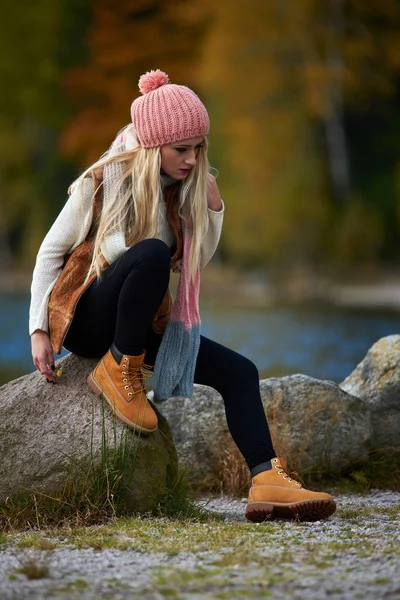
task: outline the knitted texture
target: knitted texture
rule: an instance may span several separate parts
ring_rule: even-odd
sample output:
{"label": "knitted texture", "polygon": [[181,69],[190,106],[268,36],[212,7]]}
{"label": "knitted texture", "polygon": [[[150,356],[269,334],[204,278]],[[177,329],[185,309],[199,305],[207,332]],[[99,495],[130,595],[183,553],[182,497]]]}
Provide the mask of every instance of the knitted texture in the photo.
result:
{"label": "knitted texture", "polygon": [[195,137],[199,137],[209,133],[210,125],[209,117],[206,108],[196,94],[188,87],[169,83],[168,75],[159,70],[155,70],[142,75],[139,81],[139,87],[143,95],[135,100],[131,106],[131,117],[139,143],[143,148],[151,148]]}
{"label": "knitted texture", "polygon": [[200,323],[199,304],[200,270],[198,269],[193,279],[190,279],[188,266],[191,241],[191,231],[183,220],[183,253],[181,269],[177,292],[168,323],[157,355],[152,383],[155,402],[161,402],[172,396],[192,397],[193,393],[193,385],[195,368],[200,342]]}

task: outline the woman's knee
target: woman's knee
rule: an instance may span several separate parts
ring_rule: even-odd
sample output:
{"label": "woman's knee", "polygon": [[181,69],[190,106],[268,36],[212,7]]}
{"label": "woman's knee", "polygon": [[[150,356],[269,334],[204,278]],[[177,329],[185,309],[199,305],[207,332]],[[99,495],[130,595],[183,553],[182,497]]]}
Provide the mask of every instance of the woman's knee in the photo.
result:
{"label": "woman's knee", "polygon": [[241,397],[246,398],[251,392],[259,388],[259,374],[256,365],[250,360],[239,354],[235,353],[236,355],[232,360],[222,365],[218,363],[215,367],[216,371],[205,379],[211,379],[212,383],[205,382],[206,385],[210,385],[216,389],[223,397],[225,401],[233,397]]}
{"label": "woman's knee", "polygon": [[212,381],[212,383],[205,382],[206,385],[210,385],[219,391],[223,396],[227,391],[231,392],[234,390],[242,392],[243,390],[258,387],[259,383],[259,373],[257,367],[251,360],[236,352],[229,350],[224,357],[221,356],[221,360],[214,362],[208,366],[209,371],[205,376],[206,379]]}
{"label": "woman's knee", "polygon": [[148,266],[154,269],[166,270],[169,272],[170,267],[171,255],[170,249],[162,240],[154,238],[150,238],[141,241],[128,249],[126,253],[126,257],[128,261],[131,261],[132,265]]}
{"label": "woman's knee", "polygon": [[259,380],[259,373],[257,368],[255,364],[249,359],[239,353],[235,353],[235,359],[231,362],[230,367],[230,375],[233,380],[238,379],[243,381],[243,379],[252,380],[256,379]]}

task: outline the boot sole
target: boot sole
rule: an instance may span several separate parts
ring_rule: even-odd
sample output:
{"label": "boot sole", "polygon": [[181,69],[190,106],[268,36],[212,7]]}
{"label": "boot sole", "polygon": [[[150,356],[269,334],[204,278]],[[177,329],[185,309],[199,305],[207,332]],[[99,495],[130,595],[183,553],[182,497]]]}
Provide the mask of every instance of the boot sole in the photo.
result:
{"label": "boot sole", "polygon": [[284,519],[313,522],[328,518],[336,511],[336,504],[333,500],[325,499],[320,499],[288,504],[256,503],[252,503],[247,506],[246,513],[246,518],[251,521],[259,523],[269,520]]}
{"label": "boot sole", "polygon": [[145,428],[130,421],[121,413],[118,410],[115,406],[115,403],[105,394],[103,390],[96,382],[93,377],[91,372],[87,379],[87,382],[91,390],[99,397],[103,396],[103,397],[107,402],[111,409],[112,413],[116,416],[127,425],[139,433],[151,433],[157,430],[159,428],[149,429]]}

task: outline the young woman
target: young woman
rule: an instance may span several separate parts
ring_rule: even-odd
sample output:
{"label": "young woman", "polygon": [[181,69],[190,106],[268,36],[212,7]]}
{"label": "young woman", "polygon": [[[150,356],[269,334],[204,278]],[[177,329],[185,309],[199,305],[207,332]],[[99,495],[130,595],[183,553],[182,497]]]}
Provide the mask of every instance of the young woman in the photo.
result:
{"label": "young woman", "polygon": [[[142,75],[138,84],[142,95],[131,104],[131,123],[120,133],[104,156],[85,171],[71,187],[69,199],[41,245],[33,274],[30,325],[33,362],[47,380],[54,383],[54,352],[59,353],[62,346],[79,356],[99,358],[99,362],[88,378],[88,385],[98,395],[103,395],[115,415],[137,431],[148,433],[157,430],[157,416],[146,396],[145,379],[154,366],[153,389],[156,402],[172,396],[192,396],[193,382],[213,387],[222,395],[230,432],[250,468],[253,479],[246,514],[253,522],[276,517],[314,520],[328,517],[336,508],[331,495],[309,491],[288,475],[284,459],[276,458],[260,397],[258,372],[254,364],[239,354],[200,335],[198,304],[200,273],[214,253],[220,237],[224,207],[215,178],[209,172],[207,157],[208,114],[200,99],[187,87],[170,83],[166,74],[158,70]],[[177,292],[173,304],[168,291],[170,268],[180,273]]]}

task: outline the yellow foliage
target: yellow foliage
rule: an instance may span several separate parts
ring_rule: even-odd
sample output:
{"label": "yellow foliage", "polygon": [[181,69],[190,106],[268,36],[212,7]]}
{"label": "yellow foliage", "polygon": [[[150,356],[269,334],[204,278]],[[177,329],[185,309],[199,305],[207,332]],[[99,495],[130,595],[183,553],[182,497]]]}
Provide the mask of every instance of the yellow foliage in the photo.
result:
{"label": "yellow foliage", "polygon": [[[289,3],[278,0],[221,0],[214,6],[214,23],[205,45],[199,82],[207,94],[212,119],[211,142],[212,157],[220,171],[220,185],[227,207],[223,239],[226,253],[238,261],[248,262],[317,261],[328,237],[337,230],[330,225],[336,214],[332,202],[323,129],[335,108],[334,102],[369,102],[378,95],[391,93],[399,61],[390,22],[377,42],[368,19],[391,16],[398,31],[400,22],[400,6],[389,0],[368,9],[365,2],[319,2],[315,0],[299,0]],[[382,222],[359,203],[352,207],[353,198],[348,198],[349,206],[338,228],[338,248],[342,248],[344,256],[354,256],[353,238],[366,251],[377,252],[382,240]],[[358,214],[366,219],[366,231],[355,223]],[[379,61],[384,61],[380,68],[374,68]]]}
{"label": "yellow foliage", "polygon": [[208,16],[206,11],[199,2],[192,5],[184,0],[125,0],[116,3],[112,0],[100,0],[94,4],[92,24],[89,37],[90,60],[87,65],[75,69],[66,76],[66,91],[82,106],[66,129],[61,139],[61,148],[65,153],[79,158],[84,166],[97,159],[108,147],[118,130],[130,121],[130,104],[139,95],[138,82],[140,75],[149,70],[159,68],[167,72],[171,80],[179,83],[183,82],[196,89],[196,69],[194,64],[197,56]]}
{"label": "yellow foliage", "polygon": [[360,198],[353,198],[344,209],[334,228],[335,230],[333,256],[336,259],[345,263],[367,262],[376,257],[384,241],[384,229],[381,215],[376,210],[364,204]]}
{"label": "yellow foliage", "polygon": [[[220,172],[219,184],[227,207],[223,239],[226,255],[241,262],[301,262],[318,260],[322,251],[336,247],[335,254],[351,258],[361,247],[366,252],[378,252],[384,237],[382,219],[363,206],[362,200],[350,195],[347,208],[334,205],[326,128],[334,116],[342,117],[347,106],[363,107],[392,92],[400,67],[400,54],[397,49],[400,20],[400,5],[394,0],[382,0],[378,3],[361,0],[334,1],[302,0],[287,2],[280,0],[190,0],[126,0],[116,3],[111,0],[100,0],[95,4],[89,42],[91,55],[87,65],[70,73],[66,81],[66,89],[82,106],[62,137],[63,151],[78,157],[87,165],[105,150],[118,129],[129,121],[129,105],[138,94],[137,81],[142,73],[152,68],[162,68],[174,81],[192,86],[206,102],[211,116],[210,152],[212,161]],[[375,22],[379,22],[379,36],[376,35]],[[338,234],[337,244],[332,238]]]}

